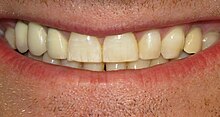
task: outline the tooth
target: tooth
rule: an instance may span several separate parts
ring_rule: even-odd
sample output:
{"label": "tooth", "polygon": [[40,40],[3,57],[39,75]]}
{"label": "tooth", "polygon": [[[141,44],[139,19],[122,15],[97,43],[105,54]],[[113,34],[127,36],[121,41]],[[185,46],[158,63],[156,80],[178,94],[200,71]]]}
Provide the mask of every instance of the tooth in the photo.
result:
{"label": "tooth", "polygon": [[61,64],[64,66],[74,68],[82,68],[82,63],[74,61],[61,60]]}
{"label": "tooth", "polygon": [[28,43],[29,51],[34,55],[39,56],[46,52],[47,48],[46,50],[46,39],[47,35],[46,28],[45,28],[38,24],[34,23],[29,23],[28,38]]}
{"label": "tooth", "polygon": [[154,59],[159,57],[160,56],[161,44],[161,39],[160,32],[157,30],[150,30],[152,31],[145,32],[145,33],[140,40],[138,44],[139,44],[139,56],[140,58],[145,60],[146,59]]}
{"label": "tooth", "polygon": [[103,61],[106,62],[119,62],[134,61],[138,60],[138,51],[137,42],[133,33],[127,33],[120,35],[108,36],[105,38],[103,46]]}
{"label": "tooth", "polygon": [[42,59],[42,56],[38,56],[32,55],[29,51],[27,56],[30,58],[34,59],[35,60],[42,61],[43,57]]}
{"label": "tooth", "polygon": [[180,56],[176,59],[181,59],[185,58],[189,56],[190,55],[184,52],[181,52]]}
{"label": "tooth", "polygon": [[67,35],[64,34],[64,31],[63,33],[55,29],[50,29],[48,30],[47,43],[47,51],[49,56],[56,59],[66,59],[67,57],[67,46],[68,44]]}
{"label": "tooth", "polygon": [[143,60],[139,59],[138,61],[132,62],[127,63],[127,68],[130,69],[137,69],[148,68],[150,65],[150,60]]}
{"label": "tooth", "polygon": [[175,27],[163,38],[162,42],[161,53],[162,54],[164,58],[169,59],[177,58],[182,50],[184,45],[184,38],[185,40],[184,32],[182,28],[183,27]]}
{"label": "tooth", "polygon": [[9,29],[8,27],[5,33],[5,37],[11,48],[16,49],[15,38],[15,30],[13,28],[9,27]]}
{"label": "tooth", "polygon": [[15,28],[16,42],[16,46],[18,50],[20,53],[24,53],[28,50],[27,37],[28,29],[28,25],[24,23],[19,21],[18,23],[17,21]]}
{"label": "tooth", "polygon": [[68,56],[68,60],[71,61],[88,62],[102,62],[102,55],[101,50],[102,52],[101,46],[97,38],[92,36],[83,35],[75,33],[71,33],[69,41]]}
{"label": "tooth", "polygon": [[94,71],[103,71],[104,69],[104,64],[102,63],[84,63],[83,66],[84,69]]}
{"label": "tooth", "polygon": [[61,63],[62,62],[58,59],[54,59],[50,57],[47,53],[44,53],[43,58],[43,62],[49,63],[57,65],[60,65]]}
{"label": "tooth", "polygon": [[203,42],[202,50],[203,48],[203,50],[211,46],[217,42],[220,38],[220,33],[216,32],[208,32],[208,33],[204,35]]}
{"label": "tooth", "polygon": [[126,69],[126,63],[106,63],[106,71],[120,70]]}
{"label": "tooth", "polygon": [[168,60],[163,58],[161,55],[160,57],[151,61],[150,66],[153,66],[161,64],[169,62],[168,61]]}
{"label": "tooth", "polygon": [[186,38],[184,49],[185,52],[190,53],[196,53],[200,51],[202,46],[202,30],[200,28],[196,27],[195,27],[191,29],[187,35]]}

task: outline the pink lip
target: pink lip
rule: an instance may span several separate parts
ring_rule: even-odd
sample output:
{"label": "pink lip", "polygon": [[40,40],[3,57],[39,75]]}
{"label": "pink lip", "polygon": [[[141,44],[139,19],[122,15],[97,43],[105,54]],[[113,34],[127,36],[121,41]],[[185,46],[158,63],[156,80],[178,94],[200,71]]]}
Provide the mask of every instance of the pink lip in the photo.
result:
{"label": "pink lip", "polygon": [[219,64],[220,54],[220,43],[218,43],[212,47],[199,53],[195,55],[179,61],[173,61],[166,64],[161,65],[146,69],[136,70],[128,70],[108,72],[96,72],[83,70],[75,69],[59,66],[51,65],[43,62],[35,61],[24,56],[19,54],[10,48],[4,40],[0,38],[0,64],[8,70],[13,70],[17,74],[25,76],[28,78],[34,78],[37,80],[50,80],[48,79],[58,80],[71,81],[77,84],[98,84],[105,83],[103,84],[109,83],[108,84],[120,82],[125,83],[137,83],[141,86],[148,82],[154,83],[162,81],[172,82],[173,81],[181,81],[180,77],[181,78],[192,75],[196,73],[202,72],[211,66]]}

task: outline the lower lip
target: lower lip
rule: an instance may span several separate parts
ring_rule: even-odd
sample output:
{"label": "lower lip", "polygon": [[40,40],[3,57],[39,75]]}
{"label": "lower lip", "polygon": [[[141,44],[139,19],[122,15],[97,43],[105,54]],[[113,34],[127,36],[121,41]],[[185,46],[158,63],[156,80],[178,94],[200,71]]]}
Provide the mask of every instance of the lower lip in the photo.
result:
{"label": "lower lip", "polygon": [[[195,55],[179,61],[172,61],[167,64],[165,64],[146,69],[134,70],[126,70],[106,72],[96,72],[76,69],[53,65],[45,63],[39,61],[35,61],[24,56],[11,49],[6,42],[2,39],[0,39],[0,64],[6,66],[5,70],[12,70],[17,74],[25,76],[27,78],[33,78],[39,80],[44,80],[53,79],[70,81],[77,84],[104,84],[119,83],[117,82],[126,83],[136,83],[140,86],[144,85],[150,82],[154,83],[163,81],[170,82],[176,80],[178,81],[187,76],[190,76],[198,72],[201,72],[207,68],[214,65],[218,64],[218,60],[220,59],[220,42],[206,50],[203,51]],[[191,77],[186,77],[189,78]]]}

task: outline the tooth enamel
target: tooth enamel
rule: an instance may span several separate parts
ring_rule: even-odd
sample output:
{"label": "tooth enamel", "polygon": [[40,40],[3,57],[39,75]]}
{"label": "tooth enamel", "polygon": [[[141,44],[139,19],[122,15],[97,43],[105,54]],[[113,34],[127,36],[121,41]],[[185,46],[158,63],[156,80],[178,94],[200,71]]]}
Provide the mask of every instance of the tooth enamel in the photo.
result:
{"label": "tooth enamel", "polygon": [[155,30],[150,30],[152,31],[145,32],[145,33],[140,40],[138,44],[139,44],[139,56],[140,58],[145,60],[146,59],[154,59],[159,57],[160,56],[161,44],[161,39],[159,31]]}
{"label": "tooth enamel", "polygon": [[68,56],[68,60],[71,61],[87,62],[102,62],[102,52],[101,46],[97,38],[92,36],[83,35],[75,33],[71,33],[69,41]]}
{"label": "tooth enamel", "polygon": [[184,45],[185,38],[183,29],[180,27],[174,27],[164,38],[162,41],[161,54],[162,54],[164,58],[169,59],[177,58],[182,50]]}
{"label": "tooth enamel", "polygon": [[150,66],[153,66],[161,64],[169,62],[168,61],[168,60],[163,58],[161,55],[160,57],[151,61]]}
{"label": "tooth enamel", "polygon": [[104,69],[104,64],[102,63],[84,63],[83,65],[83,69],[94,71],[103,71]]}
{"label": "tooth enamel", "polygon": [[103,46],[103,61],[106,62],[121,62],[130,61],[134,61],[138,60],[138,51],[137,42],[133,33],[127,33],[120,35],[108,36],[105,38]]}
{"label": "tooth enamel", "polygon": [[187,35],[186,38],[184,49],[185,52],[190,53],[196,53],[200,51],[202,47],[202,30],[200,28],[196,27],[194,28],[192,28]]}
{"label": "tooth enamel", "polygon": [[184,52],[181,52],[180,56],[176,59],[181,59],[185,58],[189,56],[190,55]]}
{"label": "tooth enamel", "polygon": [[82,68],[82,63],[74,61],[61,60],[61,64],[64,66],[74,68]]}
{"label": "tooth enamel", "polygon": [[42,56],[36,56],[32,55],[29,51],[27,56],[30,58],[31,58],[35,60],[42,61],[43,57],[42,59]]}
{"label": "tooth enamel", "polygon": [[66,59],[67,57],[67,48],[68,44],[67,35],[64,34],[64,31],[63,33],[55,29],[48,29],[47,44],[47,51],[49,56],[56,59]]}
{"label": "tooth enamel", "polygon": [[120,70],[126,69],[126,63],[106,63],[106,71]]}
{"label": "tooth enamel", "polygon": [[16,44],[15,39],[15,30],[13,28],[9,27],[9,29],[8,27],[5,33],[5,37],[7,41],[12,49],[16,49],[16,45],[15,42]]}
{"label": "tooth enamel", "polygon": [[58,59],[54,59],[50,57],[47,53],[44,53],[43,58],[43,62],[49,63],[57,65],[60,65],[61,63],[62,62]]}
{"label": "tooth enamel", "polygon": [[203,50],[211,46],[217,42],[220,38],[220,33],[216,32],[208,32],[208,33],[204,35],[203,42],[202,50],[203,48]]}
{"label": "tooth enamel", "polygon": [[17,21],[15,28],[16,42],[16,46],[19,52],[21,53],[25,53],[28,49],[27,37],[28,29],[28,25],[24,23],[19,21],[18,23]]}
{"label": "tooth enamel", "polygon": [[46,52],[47,48],[46,50],[46,41],[47,33],[45,28],[38,24],[34,23],[29,23],[28,38],[28,43],[29,51],[34,55],[39,56]]}
{"label": "tooth enamel", "polygon": [[143,60],[139,59],[138,61],[132,62],[127,63],[127,68],[130,69],[137,69],[148,68],[150,65],[150,60]]}

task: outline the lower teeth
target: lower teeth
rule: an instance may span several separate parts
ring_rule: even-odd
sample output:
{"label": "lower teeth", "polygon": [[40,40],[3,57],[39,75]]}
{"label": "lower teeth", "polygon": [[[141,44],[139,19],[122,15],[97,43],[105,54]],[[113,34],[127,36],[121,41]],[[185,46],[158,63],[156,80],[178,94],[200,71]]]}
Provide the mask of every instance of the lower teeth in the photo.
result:
{"label": "lower teeth", "polygon": [[[136,39],[135,35],[132,33],[127,33],[119,35],[107,36],[104,40],[103,45],[101,45],[102,41],[98,38],[93,36],[83,35],[75,33],[70,33],[62,31],[55,29],[44,27],[38,24],[34,23],[29,23],[29,25],[19,21],[15,27],[15,28],[8,27],[5,33],[0,31],[0,36],[4,35],[10,46],[14,49],[16,49],[21,53],[30,58],[52,64],[64,66],[72,68],[83,69],[93,71],[108,71],[130,69],[141,69],[151,67],[169,62],[170,61],[185,58],[189,56],[207,48],[216,43],[220,37],[219,31],[213,31],[207,32],[204,36],[202,33],[202,28],[193,28],[185,35],[186,31],[181,26],[170,28],[170,31],[163,37],[160,36],[160,30],[152,30],[143,32],[143,34],[140,39]],[[23,35],[19,34],[20,37],[26,37],[22,38],[17,37],[18,32],[22,32],[28,35]],[[15,43],[18,39],[25,43]],[[193,44],[196,48],[192,47]],[[25,40],[23,39],[28,38]]]}

